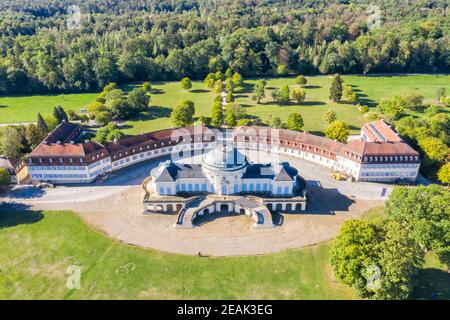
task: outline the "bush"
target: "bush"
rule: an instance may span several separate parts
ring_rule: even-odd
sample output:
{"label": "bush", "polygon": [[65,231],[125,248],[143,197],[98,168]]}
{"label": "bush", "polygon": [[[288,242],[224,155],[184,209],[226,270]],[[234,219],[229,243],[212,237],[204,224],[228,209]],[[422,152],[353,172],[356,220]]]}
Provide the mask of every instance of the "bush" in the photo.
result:
{"label": "bush", "polygon": [[4,186],[10,184],[11,182],[11,177],[7,169],[3,168],[0,168],[0,186]]}

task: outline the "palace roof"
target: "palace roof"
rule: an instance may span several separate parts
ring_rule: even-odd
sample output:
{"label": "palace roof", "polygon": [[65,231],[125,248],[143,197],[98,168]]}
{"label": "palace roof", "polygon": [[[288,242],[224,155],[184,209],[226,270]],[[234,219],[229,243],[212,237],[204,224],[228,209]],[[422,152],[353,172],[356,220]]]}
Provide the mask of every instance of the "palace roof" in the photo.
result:
{"label": "palace roof", "polygon": [[419,156],[418,152],[416,151],[405,142],[369,142],[365,141],[353,140],[348,143],[342,150],[341,155],[348,158],[355,160],[355,157],[358,162],[363,162],[363,157],[374,156]]}
{"label": "palace roof", "polygon": [[397,142],[402,141],[397,132],[392,129],[383,119],[364,124],[362,128],[363,132],[364,132],[369,136],[372,141],[377,142]]}

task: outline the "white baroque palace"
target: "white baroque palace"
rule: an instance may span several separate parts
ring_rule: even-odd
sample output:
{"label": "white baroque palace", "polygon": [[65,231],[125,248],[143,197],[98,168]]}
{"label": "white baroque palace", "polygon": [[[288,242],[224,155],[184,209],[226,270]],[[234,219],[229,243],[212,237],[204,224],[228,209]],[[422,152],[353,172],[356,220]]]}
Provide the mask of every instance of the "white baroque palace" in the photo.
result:
{"label": "white baroque palace", "polygon": [[[175,129],[167,129],[129,137],[103,145],[92,141],[80,142],[79,138],[83,129],[75,123],[63,122],[38,146],[30,154],[25,165],[20,166],[18,170],[28,169],[32,183],[42,181],[65,184],[76,183],[88,183],[103,175],[140,162],[164,156],[185,157],[198,154],[215,147],[215,134],[205,126],[197,126]],[[353,140],[346,144],[308,133],[264,127],[239,127],[234,130],[232,136],[237,148],[242,154],[246,154],[247,150],[267,150],[267,152],[285,154],[307,160],[350,175],[357,181],[367,181],[390,182],[401,180],[415,181],[418,176],[420,161],[419,154],[398,136],[383,120],[367,124],[362,128],[360,140]],[[205,163],[205,175],[213,173],[215,164],[211,162],[210,167]],[[234,184],[230,183],[227,187],[227,193],[234,192]],[[238,185],[238,191],[246,185],[249,189],[251,184]],[[216,156],[210,155],[216,160]]]}
{"label": "white baroque palace", "polygon": [[194,226],[197,218],[216,212],[230,212],[246,214],[254,218],[254,228],[265,228],[274,226],[271,215],[271,211],[292,212],[304,211],[306,207],[306,183],[298,174],[297,170],[285,163],[273,164],[253,164],[236,148],[233,138],[218,138],[215,148],[203,155],[201,164],[180,164],[169,161],[162,162],[159,166],[151,171],[150,179],[145,186],[146,194],[144,202],[144,213],[179,213],[175,228],[190,228]]}

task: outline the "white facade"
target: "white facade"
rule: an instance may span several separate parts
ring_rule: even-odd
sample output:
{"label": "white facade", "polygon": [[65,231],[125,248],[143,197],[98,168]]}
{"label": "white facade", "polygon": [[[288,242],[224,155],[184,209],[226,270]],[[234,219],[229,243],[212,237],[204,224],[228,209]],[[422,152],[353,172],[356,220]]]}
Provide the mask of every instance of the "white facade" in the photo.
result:
{"label": "white facade", "polygon": [[290,169],[284,165],[273,165],[269,164],[261,165],[254,165],[249,163],[246,158],[236,149],[231,141],[227,144],[222,141],[202,159],[202,165],[177,165],[169,161],[161,164],[158,168],[153,169],[151,173],[153,182],[149,189],[156,194],[161,195],[175,195],[180,192],[194,192],[213,193],[221,195],[232,195],[242,193],[266,193],[281,196],[285,196],[292,195],[295,191],[297,175],[291,176],[286,170]]}
{"label": "white facade", "polygon": [[[336,151],[328,151],[319,146],[309,145],[296,141],[294,135],[291,142],[288,138],[266,139],[250,136],[247,142],[236,141],[237,148],[241,154],[247,154],[249,150],[255,150],[291,156],[309,161],[353,176],[355,180],[372,181],[394,181],[400,179],[416,181],[421,163],[418,156],[411,156],[391,155],[385,160],[377,162],[375,156],[373,161],[368,157],[349,157]],[[102,174],[118,170],[143,161],[170,155],[175,162],[179,158],[190,157],[194,155],[199,155],[202,151],[212,149],[217,143],[202,141],[202,136],[195,136],[181,142],[169,141],[131,148],[116,152],[110,156],[102,157],[96,154],[94,159],[88,159],[89,165],[83,159],[74,157],[70,163],[65,160],[66,165],[59,164],[58,155],[52,155],[54,163],[48,163],[41,165],[36,157],[28,167],[32,181],[49,181],[59,183],[87,183],[92,181]],[[230,194],[254,191],[270,192],[274,194],[286,194],[286,188],[291,186],[279,185],[269,179],[256,178],[248,179],[244,178],[245,166],[241,167],[237,165],[229,169],[216,164],[216,169],[204,162],[204,174],[207,179],[203,181],[195,181],[181,180],[175,184],[162,187],[164,194],[182,191],[204,191],[221,194]],[[302,144],[302,148],[299,148],[298,144]]]}

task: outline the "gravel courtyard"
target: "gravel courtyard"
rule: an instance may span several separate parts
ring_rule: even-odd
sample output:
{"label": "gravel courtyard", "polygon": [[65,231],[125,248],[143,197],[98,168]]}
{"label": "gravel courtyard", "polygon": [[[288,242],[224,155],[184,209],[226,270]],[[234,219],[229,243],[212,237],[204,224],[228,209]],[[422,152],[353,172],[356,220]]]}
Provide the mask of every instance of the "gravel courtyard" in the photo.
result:
{"label": "gravel courtyard", "polygon": [[333,180],[330,175],[331,171],[316,164],[301,160],[282,156],[280,160],[290,162],[307,181],[311,192],[311,202],[308,203],[306,212],[301,214],[285,214],[276,218],[280,225],[272,229],[256,230],[251,228],[251,219],[246,216],[225,216],[213,215],[208,221],[193,229],[174,229],[172,226],[176,220],[176,215],[143,215],[141,181],[149,174],[149,170],[158,164],[158,161],[140,164],[116,173],[113,177],[103,182],[87,186],[63,186],[55,188],[48,188],[43,191],[32,188],[18,188],[0,200],[5,202],[2,207],[10,210],[15,207],[19,209],[25,207],[35,210],[52,210],[69,209],[79,213],[86,222],[109,236],[125,243],[169,252],[187,254],[199,254],[215,256],[250,255],[267,253],[289,248],[294,248],[316,244],[334,238],[345,220],[358,218],[370,208],[382,206],[393,186],[373,183],[356,183]]}

